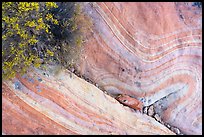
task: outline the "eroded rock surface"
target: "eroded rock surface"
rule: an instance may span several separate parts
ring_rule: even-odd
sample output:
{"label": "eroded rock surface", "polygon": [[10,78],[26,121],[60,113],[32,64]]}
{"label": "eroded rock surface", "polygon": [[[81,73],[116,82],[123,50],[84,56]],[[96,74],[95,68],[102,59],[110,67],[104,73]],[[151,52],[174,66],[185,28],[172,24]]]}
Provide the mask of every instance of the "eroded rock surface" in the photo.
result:
{"label": "eroded rock surface", "polygon": [[97,3],[85,3],[85,11],[93,20],[94,28],[92,37],[89,37],[88,41],[85,46],[82,58],[78,68],[81,74],[89,78],[103,88],[110,94],[126,94],[134,97],[139,98],[143,101],[145,106],[149,106],[158,101],[155,106],[155,110],[161,117],[164,121],[180,129],[183,134],[202,134],[202,39],[202,5],[189,2],[169,3],[154,3],[114,2],[99,2]]}
{"label": "eroded rock surface", "polygon": [[[2,83],[2,134],[55,134],[85,134],[83,135],[92,134],[175,134],[163,125],[157,122],[152,118],[140,113],[134,112],[129,108],[125,107],[113,98],[107,95],[96,87],[73,74],[70,78],[70,71],[61,70],[57,75],[53,75],[55,68],[45,72],[35,70],[22,77],[19,76],[12,81],[6,81]],[[19,88],[15,88],[17,82]]]}
{"label": "eroded rock surface", "polygon": [[[185,134],[202,134],[202,30],[202,6],[192,3],[125,3],[127,2],[113,3],[109,2],[105,3],[84,3],[86,12],[93,19],[94,27],[91,37],[88,38],[78,68],[81,74],[95,83],[99,87],[104,89],[110,94],[125,94],[130,95],[139,99],[147,106],[154,104],[155,112],[161,116],[161,119],[172,126],[177,127]],[[2,83],[2,134],[174,134],[173,132],[152,118],[140,113],[134,112],[131,109],[120,104],[113,98],[103,93],[101,90],[79,78],[67,71],[61,71],[57,76],[51,75],[55,72],[48,73],[41,73],[36,70],[21,78],[22,77],[18,77],[11,82],[7,81]]]}

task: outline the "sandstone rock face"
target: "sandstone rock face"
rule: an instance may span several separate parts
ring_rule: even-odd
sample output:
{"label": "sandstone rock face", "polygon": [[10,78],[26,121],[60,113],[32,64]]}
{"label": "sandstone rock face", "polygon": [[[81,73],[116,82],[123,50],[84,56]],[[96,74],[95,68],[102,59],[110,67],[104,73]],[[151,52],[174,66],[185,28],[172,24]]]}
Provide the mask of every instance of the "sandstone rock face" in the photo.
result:
{"label": "sandstone rock face", "polygon": [[125,107],[113,98],[103,92],[93,85],[78,77],[73,74],[71,76],[69,71],[62,70],[56,75],[52,75],[55,69],[44,72],[36,70],[22,77],[18,77],[11,81],[2,82],[2,134],[36,134],[63,134],[67,135],[72,134],[85,134],[83,135],[92,134],[175,134],[163,125],[157,122],[152,118],[137,112],[133,112],[129,107]]}
{"label": "sandstone rock face", "polygon": [[[94,26],[92,37],[89,37],[84,48],[82,57],[79,62],[78,69],[81,74],[95,82],[97,86],[104,89],[111,95],[122,94],[126,94],[134,97],[143,102],[145,106],[154,105],[155,113],[159,114],[162,120],[177,128],[184,134],[202,134],[202,45],[202,7],[196,5],[192,3],[117,3],[106,2],[108,3],[84,3],[85,11],[93,20]],[[2,84],[2,134],[175,134],[153,118],[135,111],[121,104],[113,98],[105,94],[99,89],[65,70],[58,71],[57,75],[52,75],[57,72],[52,70],[44,72],[36,70],[22,77],[17,77],[12,81],[4,81]]]}
{"label": "sandstone rock face", "polygon": [[145,3],[121,2],[117,3],[107,2],[100,2],[98,3],[85,3],[85,11],[93,20],[94,27],[92,35],[88,40],[84,49],[83,55],[78,67],[79,72],[89,78],[112,95],[117,94],[127,94],[143,101],[144,105],[148,106],[155,103],[155,110],[161,117],[164,121],[180,129],[183,134],[202,134],[202,39],[202,6],[199,6],[194,3]]}

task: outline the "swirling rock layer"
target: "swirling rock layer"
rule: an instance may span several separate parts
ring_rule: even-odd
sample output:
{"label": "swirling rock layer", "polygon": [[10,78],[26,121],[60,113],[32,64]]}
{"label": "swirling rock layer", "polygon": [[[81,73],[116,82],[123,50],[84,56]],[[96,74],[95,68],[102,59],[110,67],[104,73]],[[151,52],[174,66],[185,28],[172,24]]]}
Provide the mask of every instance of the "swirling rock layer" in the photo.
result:
{"label": "swirling rock layer", "polygon": [[[94,28],[92,33],[92,37],[88,38],[78,69],[82,75],[89,78],[112,95],[119,94],[128,94],[140,100],[147,106],[154,104],[156,108],[155,109],[161,116],[162,120],[180,129],[183,134],[202,134],[202,45],[202,7],[189,3],[109,3],[85,3],[85,10],[90,17],[93,18]],[[171,131],[148,116],[135,112],[128,108],[120,104],[114,99],[92,85],[66,71],[61,71],[58,76],[50,75],[55,72],[51,72],[47,76],[36,70],[22,77],[17,77],[12,81],[7,81],[2,83],[2,134],[173,134]]]}
{"label": "swirling rock layer", "polygon": [[202,44],[202,6],[198,6],[194,3],[137,3],[121,2],[117,3],[105,2],[100,2],[96,3],[85,3],[85,10],[89,16],[93,19],[94,28],[92,37],[89,38],[84,49],[83,56],[78,68],[79,72],[89,78],[112,95],[117,94],[127,94],[137,98],[144,102],[145,107],[155,103],[156,109],[164,121],[174,126],[179,127],[184,134],[202,134]]}
{"label": "swirling rock layer", "polygon": [[[72,74],[68,71],[61,70],[57,75],[53,75],[55,71],[51,71],[43,72],[35,70],[35,71],[21,77],[17,77],[12,81],[3,82],[2,87],[2,134],[75,134],[175,134],[167,128],[150,117],[141,113],[135,112],[129,108],[125,107],[113,98],[105,94],[93,85],[88,83],[84,80]],[[56,68],[52,69],[56,70]]]}

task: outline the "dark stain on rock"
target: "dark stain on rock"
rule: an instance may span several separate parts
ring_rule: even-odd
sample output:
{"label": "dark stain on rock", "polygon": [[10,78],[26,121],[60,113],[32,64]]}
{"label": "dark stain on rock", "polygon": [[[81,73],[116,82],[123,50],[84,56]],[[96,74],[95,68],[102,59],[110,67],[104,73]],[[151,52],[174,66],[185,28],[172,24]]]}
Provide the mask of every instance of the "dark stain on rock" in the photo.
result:
{"label": "dark stain on rock", "polygon": [[41,82],[43,80],[40,78],[38,78],[38,81]]}
{"label": "dark stain on rock", "polygon": [[15,89],[20,90],[21,90],[21,83],[18,81],[17,80],[14,84]]}
{"label": "dark stain on rock", "polygon": [[32,78],[28,78],[28,81],[32,83],[34,83],[34,79]]}
{"label": "dark stain on rock", "polygon": [[143,71],[139,69],[140,68],[136,66],[135,69],[135,71],[138,73]]}
{"label": "dark stain on rock", "polygon": [[179,18],[180,17],[182,19],[184,19],[183,15],[180,14]]}
{"label": "dark stain on rock", "polygon": [[192,5],[194,7],[202,8],[202,2],[193,2]]}
{"label": "dark stain on rock", "polygon": [[139,87],[141,87],[141,83],[136,81],[135,84]]}

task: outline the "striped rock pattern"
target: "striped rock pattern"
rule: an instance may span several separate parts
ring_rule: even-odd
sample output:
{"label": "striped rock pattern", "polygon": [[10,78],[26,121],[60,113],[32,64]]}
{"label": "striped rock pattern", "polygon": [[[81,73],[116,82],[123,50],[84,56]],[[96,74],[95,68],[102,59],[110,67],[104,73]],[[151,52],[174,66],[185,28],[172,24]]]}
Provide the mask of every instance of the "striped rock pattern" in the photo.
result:
{"label": "striped rock pattern", "polygon": [[17,76],[13,81],[7,81],[2,83],[2,130],[2,134],[13,134],[11,135],[20,134],[50,134],[90,134],[175,134],[163,125],[157,122],[152,118],[138,112],[134,112],[129,108],[124,106],[108,95],[107,95],[93,85],[67,71],[63,70],[55,75],[56,67],[45,72],[36,70],[27,74],[22,77]]}
{"label": "striped rock pattern", "polygon": [[192,3],[141,3],[121,2],[117,3],[107,2],[99,2],[97,3],[85,3],[84,11],[92,18],[94,26],[92,37],[89,38],[83,51],[83,55],[79,64],[78,69],[82,75],[89,78],[103,88],[109,93],[113,95],[120,94],[127,94],[141,100],[146,107],[154,103],[157,111],[165,122],[177,127],[185,134],[202,134],[202,43],[202,8]]}

